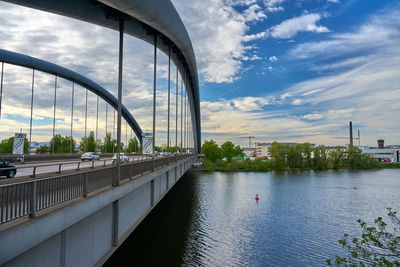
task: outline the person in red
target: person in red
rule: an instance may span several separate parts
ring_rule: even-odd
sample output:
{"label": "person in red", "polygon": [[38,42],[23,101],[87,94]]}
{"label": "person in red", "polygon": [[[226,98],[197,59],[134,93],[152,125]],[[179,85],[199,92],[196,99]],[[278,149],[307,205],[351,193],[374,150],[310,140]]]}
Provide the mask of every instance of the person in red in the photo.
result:
{"label": "person in red", "polygon": [[259,200],[259,197],[257,193],[255,199],[258,200]]}

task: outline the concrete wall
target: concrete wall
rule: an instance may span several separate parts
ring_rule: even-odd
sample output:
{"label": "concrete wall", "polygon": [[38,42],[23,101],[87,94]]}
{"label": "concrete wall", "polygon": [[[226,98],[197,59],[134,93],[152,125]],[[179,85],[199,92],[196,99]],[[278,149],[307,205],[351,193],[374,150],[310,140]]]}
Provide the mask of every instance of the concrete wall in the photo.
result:
{"label": "concrete wall", "polygon": [[162,198],[175,183],[197,159],[197,157],[190,158],[135,179],[121,185],[79,200],[71,204],[47,214],[39,215],[34,219],[28,219],[26,223],[0,233],[0,243],[2,247],[0,251],[0,265],[9,266],[97,266],[102,265],[108,258],[129,235]]}

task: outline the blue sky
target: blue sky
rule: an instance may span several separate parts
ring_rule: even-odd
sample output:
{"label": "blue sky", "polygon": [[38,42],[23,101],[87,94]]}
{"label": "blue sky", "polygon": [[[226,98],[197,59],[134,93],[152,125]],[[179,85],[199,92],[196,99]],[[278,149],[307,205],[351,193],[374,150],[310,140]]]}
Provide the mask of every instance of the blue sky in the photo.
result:
{"label": "blue sky", "polygon": [[[220,143],[229,140],[244,146],[248,141],[239,137],[250,135],[260,142],[283,141],[305,142],[333,145],[345,145],[348,141],[331,137],[348,135],[348,122],[353,121],[354,132],[361,130],[361,145],[376,145],[376,139],[383,138],[389,144],[400,144],[400,5],[397,1],[347,0],[191,0],[172,0],[191,37],[199,69],[203,139],[213,139]],[[97,82],[116,95],[118,36],[116,32],[75,20],[6,3],[0,2],[0,33],[3,37],[0,48],[26,54],[56,63],[81,73]],[[123,102],[135,117],[143,129],[151,129],[152,79],[152,46],[127,35],[125,40],[124,83]],[[22,128],[25,133],[29,127],[31,70],[6,65],[0,137],[4,138]],[[52,87],[54,76],[38,73],[34,111],[33,140],[47,141],[52,133]],[[158,145],[165,143],[167,84],[167,56],[159,52],[158,71],[158,113],[157,117]],[[68,136],[70,123],[71,83],[59,80],[56,132]],[[76,87],[74,129],[76,137],[83,136],[84,114],[84,89]],[[96,96],[89,95],[89,130],[95,130],[95,112]],[[100,127],[105,124],[105,103],[100,101]],[[108,128],[112,130],[113,112],[108,112]],[[105,130],[101,130],[98,138],[103,138]]]}

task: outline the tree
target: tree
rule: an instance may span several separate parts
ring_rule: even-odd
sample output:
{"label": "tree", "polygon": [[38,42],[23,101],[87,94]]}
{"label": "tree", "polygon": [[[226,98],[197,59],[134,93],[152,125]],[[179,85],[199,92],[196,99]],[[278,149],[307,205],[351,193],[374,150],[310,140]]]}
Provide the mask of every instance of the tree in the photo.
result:
{"label": "tree", "polygon": [[305,167],[307,168],[311,168],[313,164],[312,161],[312,146],[308,143],[304,143],[303,145],[304,163]]}
{"label": "tree", "polygon": [[86,152],[92,152],[96,151],[96,142],[94,137],[94,133],[95,132],[91,131],[88,137],[82,137],[81,139],[80,146],[80,150]]}
{"label": "tree", "polygon": [[[62,137],[60,134],[56,134],[50,141],[49,146],[50,144],[49,151],[49,152],[53,152],[53,144],[54,146],[54,152],[57,153],[70,153],[71,149],[71,137],[69,136]],[[72,150],[74,154],[75,140],[72,139]],[[53,141],[54,139],[54,143]]]}
{"label": "tree", "polygon": [[202,151],[207,159],[213,162],[215,162],[220,159],[222,158],[222,154],[221,150],[218,145],[218,144],[214,143],[216,142],[212,140],[208,141],[206,139],[202,147]]}
{"label": "tree", "polygon": [[111,139],[111,133],[107,132],[105,138],[104,137],[104,142],[102,151],[105,153],[112,153],[114,150],[116,145],[116,141],[115,139]]}
{"label": "tree", "polygon": [[330,151],[329,153],[329,157],[332,162],[333,168],[335,169],[339,169],[342,165],[343,158],[344,154],[344,150],[340,147],[338,145],[335,149]]}
{"label": "tree", "polygon": [[44,146],[40,146],[37,150],[36,152],[40,154],[45,154],[50,152],[49,146],[45,145]]}
{"label": "tree", "polygon": [[227,161],[232,161],[232,157],[235,156],[236,151],[235,146],[231,141],[227,141],[221,145],[221,149],[222,157],[225,157]]}
{"label": "tree", "polygon": [[[342,238],[338,241],[348,252],[348,257],[342,257],[336,256],[334,264],[338,266],[400,266],[400,236],[395,236],[399,233],[395,231],[400,227],[400,219],[392,209],[388,207],[388,215],[394,227],[392,232],[387,230],[387,225],[380,216],[375,221],[376,227],[367,227],[367,224],[363,221],[359,219],[358,222],[362,230],[361,238],[353,238],[350,242],[348,234],[344,234]],[[329,266],[332,266],[332,260],[328,258],[327,262]]]}
{"label": "tree", "polygon": [[286,167],[286,151],[285,146],[282,145],[276,142],[273,142],[271,145],[270,152],[271,150],[271,155],[273,163],[273,166],[275,170],[284,170]]}
{"label": "tree", "polygon": [[328,151],[326,146],[322,145],[315,147],[314,152],[314,164],[316,168],[316,169],[321,170],[327,169],[328,165]]}
{"label": "tree", "polygon": [[298,145],[294,146],[287,146],[285,147],[287,152],[286,151],[287,157],[287,163],[290,168],[303,168],[303,158],[302,154],[303,150],[303,146],[301,145]]}
{"label": "tree", "polygon": [[352,169],[367,168],[372,168],[377,167],[378,163],[375,159],[373,159],[371,155],[363,154],[361,150],[361,149],[358,148],[350,145],[350,147],[348,148],[344,162],[346,166]]}
{"label": "tree", "polygon": [[[5,154],[11,154],[13,149],[14,141],[15,136],[14,136],[7,139],[1,141],[0,146],[0,153]],[[24,138],[24,153],[28,153],[29,145],[28,139],[26,138]]]}
{"label": "tree", "polygon": [[128,152],[138,152],[140,151],[139,147],[140,148],[138,140],[135,136],[134,138],[130,138],[128,142]]}

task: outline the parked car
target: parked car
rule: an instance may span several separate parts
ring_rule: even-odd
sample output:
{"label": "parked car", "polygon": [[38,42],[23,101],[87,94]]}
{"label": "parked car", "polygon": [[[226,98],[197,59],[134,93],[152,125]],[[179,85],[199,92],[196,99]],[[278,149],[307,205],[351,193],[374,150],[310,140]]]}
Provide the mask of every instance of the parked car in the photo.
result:
{"label": "parked car", "polygon": [[[130,161],[129,160],[128,156],[124,153],[121,153],[120,156],[120,160],[122,163],[126,162]],[[116,152],[113,156],[112,163],[115,163],[117,158],[117,154]]]}
{"label": "parked car", "polygon": [[[1,158],[0,160],[0,176],[7,176],[8,178],[12,178],[16,175],[17,171],[14,165],[10,164],[6,161],[3,161]],[[13,169],[2,170],[6,168],[15,168]]]}
{"label": "parked car", "polygon": [[94,152],[87,152],[83,154],[82,155],[81,157],[82,161],[89,160],[89,161],[94,160],[98,160],[100,159],[100,155]]}

